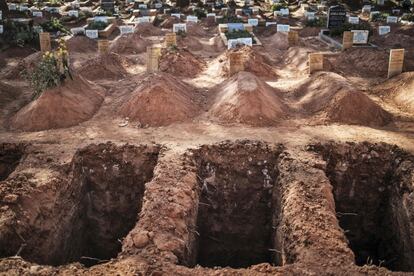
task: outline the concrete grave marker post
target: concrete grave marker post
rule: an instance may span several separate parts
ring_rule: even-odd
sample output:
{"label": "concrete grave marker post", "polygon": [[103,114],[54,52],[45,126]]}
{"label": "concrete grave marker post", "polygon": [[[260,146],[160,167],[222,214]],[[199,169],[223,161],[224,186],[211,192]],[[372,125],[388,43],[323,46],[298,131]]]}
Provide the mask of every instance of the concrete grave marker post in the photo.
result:
{"label": "concrete grave marker post", "polygon": [[160,47],[148,46],[147,49],[147,72],[149,73],[153,73],[159,71],[159,58],[161,54],[161,49]]}
{"label": "concrete grave marker post", "polygon": [[289,31],[288,34],[288,39],[289,47],[295,46],[298,45],[299,39],[299,33],[296,31]]}
{"label": "concrete grave marker post", "polygon": [[388,78],[389,78],[393,77],[402,73],[404,60],[405,49],[391,49],[390,52],[388,70]]}
{"label": "concrete grave marker post", "polygon": [[109,52],[109,40],[98,40],[98,53],[101,54],[105,54]]}
{"label": "concrete grave marker post", "polygon": [[309,69],[309,74],[311,74],[314,72],[323,70],[323,54],[319,53],[312,53],[308,55]]}
{"label": "concrete grave marker post", "polygon": [[231,52],[229,56],[229,76],[233,76],[235,74],[239,72],[244,71],[244,62],[242,54],[239,52]]}
{"label": "concrete grave marker post", "polygon": [[343,50],[351,48],[353,45],[353,37],[354,33],[349,31],[345,31],[343,34],[343,44],[342,42],[343,47],[342,48]]}
{"label": "concrete grave marker post", "polygon": [[176,46],[177,45],[176,34],[177,33],[167,33],[165,37],[165,41],[166,47]]}
{"label": "concrete grave marker post", "polygon": [[46,52],[51,50],[51,42],[50,33],[46,32],[41,32],[43,33],[39,33],[40,48],[42,53]]}

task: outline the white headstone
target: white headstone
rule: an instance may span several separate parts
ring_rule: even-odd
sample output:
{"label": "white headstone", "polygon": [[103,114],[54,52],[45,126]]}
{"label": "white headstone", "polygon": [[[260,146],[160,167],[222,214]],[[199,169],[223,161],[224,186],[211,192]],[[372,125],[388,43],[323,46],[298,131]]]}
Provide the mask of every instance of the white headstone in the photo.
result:
{"label": "white headstone", "polygon": [[78,27],[76,28],[72,28],[70,29],[72,34],[76,35],[80,34],[84,34],[85,33],[85,29],[82,27]]}
{"label": "white headstone", "polygon": [[274,25],[277,25],[277,22],[266,22],[265,25],[266,27]]}
{"label": "white headstone", "polygon": [[281,15],[286,16],[290,15],[289,14],[289,9],[287,8],[283,8],[285,9],[280,9],[280,11]]}
{"label": "white headstone", "polygon": [[394,24],[398,23],[398,17],[396,16],[387,16],[387,18],[386,22],[389,24]]}
{"label": "white headstone", "polygon": [[180,19],[181,18],[181,14],[179,13],[172,13],[171,15],[172,17],[176,17]]}
{"label": "white headstone", "polygon": [[370,13],[372,8],[371,5],[364,5],[362,8],[362,12],[365,13]]}
{"label": "white headstone", "polygon": [[138,7],[138,9],[147,9],[147,5],[145,4],[139,4]]}
{"label": "white headstone", "polygon": [[290,25],[281,24],[277,24],[277,32],[289,32],[290,30]]}
{"label": "white headstone", "polygon": [[229,39],[228,42],[228,49],[232,49],[237,47],[239,45],[243,45],[252,46],[253,44],[252,38],[239,38],[237,39]]}
{"label": "white headstone", "polygon": [[158,9],[162,8],[162,3],[155,3],[154,6],[157,10]]}
{"label": "white headstone", "polygon": [[33,17],[39,17],[39,18],[43,17],[43,13],[40,11],[33,11],[32,13]]}
{"label": "white headstone", "polygon": [[0,25],[0,33],[1,35],[4,31],[4,29],[3,25]]}
{"label": "white headstone", "polygon": [[23,12],[28,10],[28,6],[26,5],[21,5],[19,8],[19,10]]}
{"label": "white headstone", "polygon": [[359,18],[358,16],[352,17],[351,16],[348,18],[348,22],[351,24],[359,24]]}
{"label": "white headstone", "polygon": [[144,23],[150,23],[150,17],[148,16],[142,16],[144,17],[138,17],[134,19],[136,20],[133,20],[139,24]]}
{"label": "white headstone", "polygon": [[95,22],[99,22],[108,23],[108,17],[106,16],[95,16],[94,19]]}
{"label": "white headstone", "polygon": [[8,6],[9,10],[16,10],[17,9],[17,5],[13,3],[10,3]]}
{"label": "white headstone", "polygon": [[353,43],[356,44],[367,44],[368,42],[369,31],[365,30],[352,30],[350,31],[354,33],[353,36]]}
{"label": "white headstone", "polygon": [[254,19],[250,18],[249,20],[248,18],[248,24],[254,26],[258,26],[259,22],[259,20],[258,19]]}
{"label": "white headstone", "polygon": [[89,38],[93,39],[97,39],[98,37],[98,30],[86,30],[85,33],[85,35]]}
{"label": "white headstone", "polygon": [[315,12],[305,12],[305,16],[308,21],[312,21],[315,20]]}
{"label": "white headstone", "polygon": [[184,23],[182,24],[173,24],[173,32],[175,32],[176,33],[182,31],[180,32],[185,32],[187,31],[186,24]]}
{"label": "white headstone", "polygon": [[390,26],[379,26],[378,33],[379,31],[379,35],[384,35],[388,33],[390,33],[391,29]]}
{"label": "white headstone", "polygon": [[196,16],[189,16],[191,15],[187,16],[186,20],[187,22],[191,22],[198,23],[198,17]]}
{"label": "white headstone", "polygon": [[78,10],[71,10],[69,11],[68,12],[68,16],[70,17],[74,17],[78,18],[79,17],[79,13]]}
{"label": "white headstone", "polygon": [[0,20],[2,20],[2,11],[0,9]]}
{"label": "white headstone", "polygon": [[122,25],[124,26],[119,26],[120,31],[121,35],[126,34],[133,33],[134,31],[134,27],[131,25]]}

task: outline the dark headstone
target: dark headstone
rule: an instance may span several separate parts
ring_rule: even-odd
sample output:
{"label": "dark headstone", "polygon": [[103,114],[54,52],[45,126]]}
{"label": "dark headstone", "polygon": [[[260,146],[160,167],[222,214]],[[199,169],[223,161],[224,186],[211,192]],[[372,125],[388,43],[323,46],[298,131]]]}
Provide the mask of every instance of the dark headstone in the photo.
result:
{"label": "dark headstone", "polygon": [[191,0],[177,0],[176,2],[176,6],[181,8],[186,7],[189,5],[190,1]]}
{"label": "dark headstone", "polygon": [[115,1],[113,0],[101,0],[101,6],[102,10],[107,11],[114,12]]}
{"label": "dark headstone", "polygon": [[341,27],[346,21],[346,9],[341,5],[337,5],[329,8],[328,13],[327,24],[327,28],[334,28]]}

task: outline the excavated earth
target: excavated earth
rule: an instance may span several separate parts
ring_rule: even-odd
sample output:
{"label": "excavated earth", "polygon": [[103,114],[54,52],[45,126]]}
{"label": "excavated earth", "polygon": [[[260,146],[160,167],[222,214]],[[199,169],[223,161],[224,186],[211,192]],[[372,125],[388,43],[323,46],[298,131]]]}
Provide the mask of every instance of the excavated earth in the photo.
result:
{"label": "excavated earth", "polygon": [[154,144],[140,145],[105,143],[86,145],[71,154],[66,164],[41,158],[46,153],[39,150],[38,146],[26,144],[0,144],[0,198],[2,206],[0,210],[0,268],[5,274],[73,275],[86,274],[173,275],[298,275],[345,274],[350,275],[391,274],[395,271],[414,272],[414,156],[397,147],[386,144],[354,143],[318,143],[299,148],[250,140],[237,140],[203,145],[178,152],[167,147]]}

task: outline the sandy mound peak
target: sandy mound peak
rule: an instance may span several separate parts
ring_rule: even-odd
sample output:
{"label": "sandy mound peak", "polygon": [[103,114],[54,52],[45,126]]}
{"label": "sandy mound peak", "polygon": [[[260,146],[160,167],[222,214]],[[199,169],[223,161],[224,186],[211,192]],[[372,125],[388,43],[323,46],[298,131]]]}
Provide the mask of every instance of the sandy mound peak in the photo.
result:
{"label": "sandy mound peak", "polygon": [[98,50],[97,43],[96,41],[85,36],[81,35],[79,36],[74,36],[67,40],[66,43],[69,52],[85,53],[86,52],[95,52]]}
{"label": "sandy mound peak", "polygon": [[248,72],[240,72],[218,86],[217,93],[212,106],[209,112],[211,116],[216,118],[223,122],[230,123],[243,123],[256,126],[262,126],[271,125],[276,123],[286,116],[288,109],[281,99],[278,91],[268,85],[253,74]]}
{"label": "sandy mound peak", "polygon": [[104,90],[79,76],[74,76],[73,80],[69,79],[64,82],[61,86],[50,89],[43,92],[40,97],[30,103],[17,112],[11,119],[10,125],[12,129],[17,129],[25,131],[35,131],[68,127],[76,125],[91,118],[99,108],[104,98]]}
{"label": "sandy mound peak", "polygon": [[277,77],[276,71],[272,68],[270,60],[261,54],[257,52],[251,47],[240,47],[242,48],[233,49],[227,52],[222,56],[218,57],[218,59],[227,62],[221,62],[222,66],[222,75],[228,75],[228,62],[230,54],[236,52],[240,54],[244,65],[244,71],[249,72],[253,74],[262,78],[273,78]]}
{"label": "sandy mound peak", "polygon": [[392,121],[392,115],[383,109],[366,95],[359,91],[341,91],[334,96],[326,110],[326,116],[328,121],[333,122],[338,122],[348,124],[354,124],[372,126],[384,126]]}
{"label": "sandy mound peak", "polygon": [[143,82],[135,91],[131,93],[129,100],[122,105],[120,110],[120,114],[125,117],[129,117],[131,120],[140,122],[142,125],[157,126],[163,126],[178,122],[184,121],[194,117],[197,113],[199,109],[193,100],[193,93],[192,88],[178,79],[166,73],[158,73],[148,76]]}
{"label": "sandy mound peak", "polygon": [[164,32],[159,28],[155,26],[151,23],[139,23],[136,28],[136,32],[145,37],[146,36],[160,36],[164,34]]}
{"label": "sandy mound peak", "polygon": [[147,45],[148,47],[152,44],[146,40],[147,39],[142,38],[140,33],[136,32],[133,32],[135,33],[120,35],[117,39],[112,42],[110,49],[110,51],[115,53],[122,54],[138,54],[146,51]]}
{"label": "sandy mound peak", "polygon": [[194,55],[189,51],[185,49],[177,48],[179,49],[164,49],[161,56],[159,65],[160,71],[165,72],[172,74],[176,76],[189,77],[194,77],[200,73],[206,66],[205,61],[199,58]]}
{"label": "sandy mound peak", "polygon": [[409,112],[414,113],[414,72],[407,72],[390,79],[374,88],[374,91],[384,97],[389,98],[394,101],[397,106],[402,109]]}
{"label": "sandy mound peak", "polygon": [[78,73],[89,80],[95,81],[96,80],[116,80],[124,77],[128,74],[126,68],[130,65],[128,60],[120,55],[115,53],[111,53],[106,55],[102,55],[86,62],[87,63],[79,68]]}
{"label": "sandy mound peak", "polygon": [[173,28],[173,25],[176,24],[181,23],[181,20],[178,18],[174,16],[172,16],[167,18],[162,22],[161,22],[160,26],[161,28],[165,28],[168,29]]}

